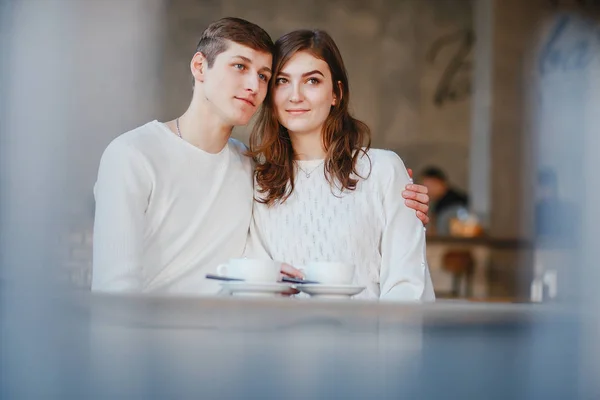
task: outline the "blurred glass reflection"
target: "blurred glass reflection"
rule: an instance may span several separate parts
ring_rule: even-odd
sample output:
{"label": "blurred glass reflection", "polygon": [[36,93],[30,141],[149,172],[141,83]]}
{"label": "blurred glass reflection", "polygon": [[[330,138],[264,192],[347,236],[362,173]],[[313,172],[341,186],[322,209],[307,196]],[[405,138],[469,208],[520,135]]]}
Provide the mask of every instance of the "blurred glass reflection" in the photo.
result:
{"label": "blurred glass reflection", "polygon": [[[272,398],[422,398],[551,399],[600,398],[599,294],[596,286],[599,280],[600,190],[596,172],[600,167],[600,59],[596,1],[539,1],[539,16],[531,46],[521,65],[524,106],[523,153],[523,204],[534,244],[531,275],[523,274],[520,284],[535,303],[521,304],[445,301],[426,306],[274,300],[266,301],[118,296],[92,296],[84,289],[90,274],[72,264],[89,238],[85,233],[93,207],[91,192],[101,152],[112,137],[146,121],[179,112],[162,97],[178,91],[160,84],[175,72],[165,66],[179,50],[164,33],[173,21],[172,6],[189,7],[190,29],[200,32],[209,21],[234,13],[263,25],[274,35],[305,25],[320,25],[323,20],[298,6],[280,6],[267,0],[253,6],[240,1],[211,2],[143,0],[114,1],[16,0],[0,2],[0,182],[0,398],[224,398],[243,397]],[[366,12],[351,2],[331,2],[339,19],[361,21]],[[483,0],[497,12],[519,13],[522,2]],[[350,26],[319,26],[341,35],[361,29],[368,34],[370,25]],[[394,2],[380,2],[374,27]],[[419,0],[398,2],[404,10],[416,9]],[[353,75],[357,87],[369,87],[370,81]],[[497,56],[490,67],[500,68],[505,60]],[[453,4],[439,1],[440,8]]]}

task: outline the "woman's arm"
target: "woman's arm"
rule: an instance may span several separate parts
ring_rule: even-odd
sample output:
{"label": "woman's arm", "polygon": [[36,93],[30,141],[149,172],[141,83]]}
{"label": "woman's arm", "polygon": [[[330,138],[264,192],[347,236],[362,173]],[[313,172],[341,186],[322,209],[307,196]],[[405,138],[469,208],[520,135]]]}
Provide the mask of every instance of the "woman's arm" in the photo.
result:
{"label": "woman's arm", "polygon": [[394,152],[384,152],[386,159],[381,161],[381,167],[387,170],[380,175],[384,181],[381,186],[383,191],[383,204],[385,219],[385,225],[381,240],[381,250],[382,262],[380,270],[380,298],[385,299],[390,299],[406,301],[430,301],[434,299],[431,280],[426,259],[425,229],[422,223],[412,210],[402,200],[402,191],[405,186],[410,183],[410,178],[401,159]]}

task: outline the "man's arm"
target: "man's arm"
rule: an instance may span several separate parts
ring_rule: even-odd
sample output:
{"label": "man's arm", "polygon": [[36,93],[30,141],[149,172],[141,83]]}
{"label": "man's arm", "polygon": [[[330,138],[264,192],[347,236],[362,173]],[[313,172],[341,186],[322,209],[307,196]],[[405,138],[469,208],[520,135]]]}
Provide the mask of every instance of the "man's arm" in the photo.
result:
{"label": "man's arm", "polygon": [[125,292],[135,292],[143,290],[143,270],[142,265],[143,253],[144,218],[152,188],[149,171],[140,153],[118,138],[108,146],[101,158],[97,181],[94,190],[96,204],[93,243],[93,262],[92,291]]}

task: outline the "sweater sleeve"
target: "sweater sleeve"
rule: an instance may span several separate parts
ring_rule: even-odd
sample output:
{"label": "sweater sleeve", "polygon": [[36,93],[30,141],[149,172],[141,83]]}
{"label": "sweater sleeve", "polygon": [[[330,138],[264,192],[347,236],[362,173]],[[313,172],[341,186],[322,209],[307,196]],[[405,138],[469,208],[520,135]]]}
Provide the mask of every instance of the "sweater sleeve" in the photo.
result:
{"label": "sweater sleeve", "polygon": [[133,292],[142,291],[143,279],[143,250],[144,218],[152,189],[151,178],[145,161],[137,150],[117,139],[108,146],[101,158],[97,180],[94,190],[96,204],[94,225],[92,291]]}
{"label": "sweater sleeve", "polygon": [[385,299],[405,301],[433,301],[435,298],[426,259],[425,229],[413,210],[406,206],[401,194],[410,179],[402,160],[393,152],[386,152],[386,158],[383,166],[386,170],[383,179],[383,206],[385,217],[385,225],[381,241],[381,250],[382,262],[380,272],[380,287],[381,299]]}
{"label": "sweater sleeve", "polygon": [[259,205],[254,199],[253,204],[253,213],[249,230],[244,256],[249,258],[266,259],[272,259],[272,256],[266,248],[263,235],[265,231],[262,225],[258,209]]}

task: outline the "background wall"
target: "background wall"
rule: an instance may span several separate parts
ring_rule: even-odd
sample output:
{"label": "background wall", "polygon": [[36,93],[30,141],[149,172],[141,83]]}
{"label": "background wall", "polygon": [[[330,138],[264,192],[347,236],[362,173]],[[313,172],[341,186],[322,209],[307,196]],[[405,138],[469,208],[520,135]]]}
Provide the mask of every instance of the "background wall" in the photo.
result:
{"label": "background wall", "polygon": [[[247,19],[265,28],[275,40],[284,33],[301,28],[318,28],[327,30],[338,44],[350,76],[352,107],[357,117],[368,123],[373,131],[373,146],[395,150],[415,172],[430,164],[439,165],[447,171],[452,181],[462,188],[467,189],[470,127],[470,113],[471,49],[473,45],[473,27],[472,0],[401,0],[302,2],[292,3],[264,0],[251,4],[242,0],[227,0],[218,2],[191,0],[173,0],[168,3],[163,85],[163,104],[161,116],[165,120],[176,117],[187,107],[191,94],[189,62],[201,33],[210,22],[221,17],[231,15]],[[248,128],[235,129],[235,136],[245,141],[249,132]]]}
{"label": "background wall", "polygon": [[[94,101],[94,108],[81,107],[86,117],[80,120],[95,123],[79,126],[81,150],[76,153],[71,172],[74,188],[73,224],[70,237],[70,270],[83,284],[90,276],[93,213],[92,189],[101,152],[114,137],[151,119],[168,120],[180,115],[187,106],[191,95],[189,62],[201,33],[212,20],[232,15],[248,19],[264,27],[274,39],[291,30],[301,28],[319,28],[327,30],[338,43],[350,75],[353,111],[373,129],[373,146],[395,150],[416,173],[426,165],[434,164],[444,168],[455,185],[469,192],[474,199],[483,199],[477,211],[482,215],[492,236],[519,238],[531,236],[531,209],[523,199],[531,199],[532,167],[527,146],[533,142],[526,127],[525,92],[528,81],[526,55],[533,51],[537,23],[550,6],[547,0],[537,0],[525,3],[518,0],[398,0],[305,2],[290,4],[267,0],[256,1],[156,0],[153,6],[106,7],[100,12],[87,14],[87,20],[82,25],[81,51],[94,46],[95,70],[105,71],[81,94]],[[512,292],[519,274],[514,271],[531,262],[514,254],[497,254],[491,273],[500,293]],[[234,129],[234,136],[245,141],[250,128],[244,127]],[[124,24],[136,13],[137,24]],[[76,82],[85,82],[85,75]]]}

